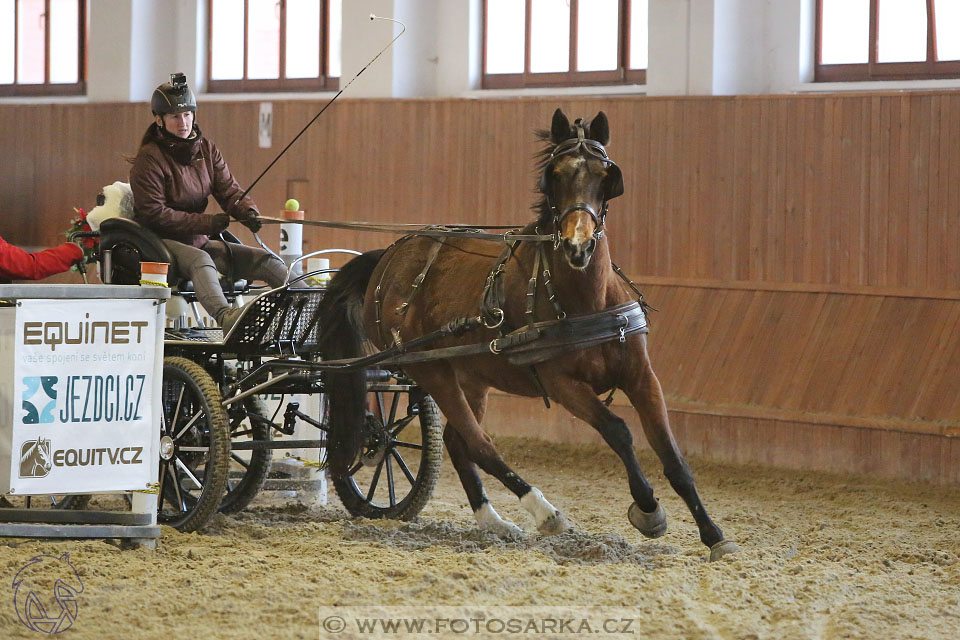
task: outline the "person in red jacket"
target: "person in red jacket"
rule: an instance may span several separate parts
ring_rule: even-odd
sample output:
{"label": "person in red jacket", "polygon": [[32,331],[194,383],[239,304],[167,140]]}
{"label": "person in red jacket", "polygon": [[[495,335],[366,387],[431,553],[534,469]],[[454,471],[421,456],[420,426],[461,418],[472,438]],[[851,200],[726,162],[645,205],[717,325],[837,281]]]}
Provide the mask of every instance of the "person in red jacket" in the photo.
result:
{"label": "person in red jacket", "polygon": [[0,282],[9,282],[9,280],[38,280],[69,270],[71,266],[82,258],[83,254],[79,246],[73,243],[68,242],[51,249],[44,250],[36,253],[29,253],[15,246],[8,243],[0,236]]}

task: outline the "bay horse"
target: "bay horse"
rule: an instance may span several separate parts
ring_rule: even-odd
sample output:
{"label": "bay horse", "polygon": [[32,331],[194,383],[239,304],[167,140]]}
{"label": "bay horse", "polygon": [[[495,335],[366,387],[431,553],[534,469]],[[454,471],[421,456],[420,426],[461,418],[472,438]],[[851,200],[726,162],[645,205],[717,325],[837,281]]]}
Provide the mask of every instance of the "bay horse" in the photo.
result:
{"label": "bay horse", "polygon": [[[485,352],[402,365],[405,372],[431,395],[448,421],[442,437],[480,528],[506,537],[523,531],[498,515],[485,494],[479,469],[495,477],[517,496],[542,535],[560,534],[569,527],[564,516],[505,463],[481,425],[490,387],[513,394],[553,400],[596,429],[625,464],[632,501],[627,513],[629,522],[648,538],[661,537],[668,528],[665,513],[640,467],[628,426],[597,397],[614,388],[623,389],[641,419],[645,436],[663,464],[665,476],[689,508],[712,561],[737,550],[708,515],[695,488],[693,476],[671,432],[663,393],[647,352],[644,308],[643,330],[592,346],[568,345],[526,365],[512,364],[496,346],[506,333],[530,323],[582,316],[630,303],[632,283],[626,285],[613,270],[605,226],[608,201],[623,193],[622,173],[604,150],[610,139],[608,119],[602,111],[588,123],[578,119],[574,124],[557,108],[550,130],[536,133],[545,146],[539,156],[538,217],[518,234],[549,234],[553,242],[508,241],[500,256],[487,239],[408,235],[386,249],[365,253],[346,264],[331,282],[324,299],[321,320],[323,350],[327,359],[360,357],[367,340],[381,351],[433,332],[457,319],[477,319],[459,336],[445,336],[439,343],[440,348],[475,343],[491,343]],[[327,387],[331,401],[330,471],[343,477],[362,450],[366,408],[363,370],[328,375]],[[537,283],[541,261],[544,286]]]}

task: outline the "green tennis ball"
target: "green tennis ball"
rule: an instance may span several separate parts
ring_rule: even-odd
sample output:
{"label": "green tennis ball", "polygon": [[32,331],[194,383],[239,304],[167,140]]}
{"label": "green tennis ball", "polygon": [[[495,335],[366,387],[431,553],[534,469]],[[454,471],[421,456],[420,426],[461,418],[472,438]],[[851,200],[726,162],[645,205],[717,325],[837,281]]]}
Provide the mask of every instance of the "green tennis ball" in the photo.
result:
{"label": "green tennis ball", "polygon": [[295,199],[291,198],[286,201],[284,205],[284,209],[288,211],[300,211],[300,203]]}

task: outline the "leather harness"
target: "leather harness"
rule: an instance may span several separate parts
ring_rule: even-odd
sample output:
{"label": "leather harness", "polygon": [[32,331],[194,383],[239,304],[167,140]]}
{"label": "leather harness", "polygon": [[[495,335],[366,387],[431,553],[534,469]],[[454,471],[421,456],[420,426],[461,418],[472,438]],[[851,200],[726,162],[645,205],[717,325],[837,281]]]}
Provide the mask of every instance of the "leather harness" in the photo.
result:
{"label": "leather harness", "polygon": [[[490,269],[481,296],[478,315],[453,320],[434,332],[403,342],[398,329],[392,329],[392,347],[363,358],[324,361],[324,368],[349,369],[371,365],[400,365],[489,353],[502,357],[512,365],[529,367],[529,373],[549,408],[548,395],[536,372],[535,365],[563,354],[569,350],[586,348],[614,340],[624,343],[628,334],[649,333],[647,321],[647,304],[636,286],[616,264],[612,264],[614,271],[638,297],[633,301],[598,311],[567,315],[556,300],[544,245],[551,241],[555,249],[559,246],[562,220],[577,209],[587,212],[595,222],[594,238],[599,241],[604,233],[604,224],[608,206],[605,200],[599,213],[588,203],[576,202],[559,211],[551,202],[547,193],[547,203],[553,214],[554,234],[509,232],[499,235],[464,226],[433,227],[412,231],[395,243],[399,244],[417,234],[435,238],[423,268],[413,282],[407,298],[393,310],[396,315],[404,316],[449,237],[493,239],[502,240],[505,246]],[[525,314],[526,324],[512,331],[505,332],[504,293],[503,276],[508,262],[519,242],[536,242],[532,274],[527,284]],[[576,121],[577,138],[562,142],[555,147],[544,167],[549,170],[558,157],[573,154],[587,154],[615,166],[600,143],[585,137],[582,122]],[[497,329],[498,335],[492,341],[426,350],[430,343],[443,338],[460,336],[480,328]],[[541,278],[556,318],[538,321],[535,316],[535,303],[538,284]],[[375,320],[382,343],[386,340],[381,330],[383,316],[381,286],[389,264],[381,272],[381,279],[374,291]],[[622,352],[614,384],[606,403],[610,402],[619,381],[624,359]],[[378,225],[363,225],[362,229],[393,230]]]}

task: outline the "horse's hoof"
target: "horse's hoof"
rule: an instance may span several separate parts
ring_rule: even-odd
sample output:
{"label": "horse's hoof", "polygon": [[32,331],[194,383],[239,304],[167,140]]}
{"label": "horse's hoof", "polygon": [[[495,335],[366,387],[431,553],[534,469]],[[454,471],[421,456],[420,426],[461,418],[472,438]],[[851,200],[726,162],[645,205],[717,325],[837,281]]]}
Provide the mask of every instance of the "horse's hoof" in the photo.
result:
{"label": "horse's hoof", "polygon": [[512,522],[504,520],[497,522],[486,523],[480,527],[482,531],[491,533],[501,538],[507,538],[520,537],[524,536],[524,531],[517,525]]}
{"label": "horse's hoof", "polygon": [[569,528],[569,524],[564,516],[558,510],[552,515],[536,526],[540,534],[547,536],[557,535],[566,532]]}
{"label": "horse's hoof", "polygon": [[642,533],[645,537],[652,538],[657,538],[663,536],[667,530],[667,520],[662,505],[658,504],[656,511],[649,513],[643,511],[636,503],[632,503],[628,510],[628,518],[631,524]]}
{"label": "horse's hoof", "polygon": [[512,522],[502,519],[488,502],[485,502],[475,514],[480,531],[492,533],[501,538],[521,537],[525,534],[521,528]]}
{"label": "horse's hoof", "polygon": [[710,554],[709,561],[716,561],[725,556],[738,552],[739,548],[735,542],[728,540],[723,540],[716,543],[710,548]]}

